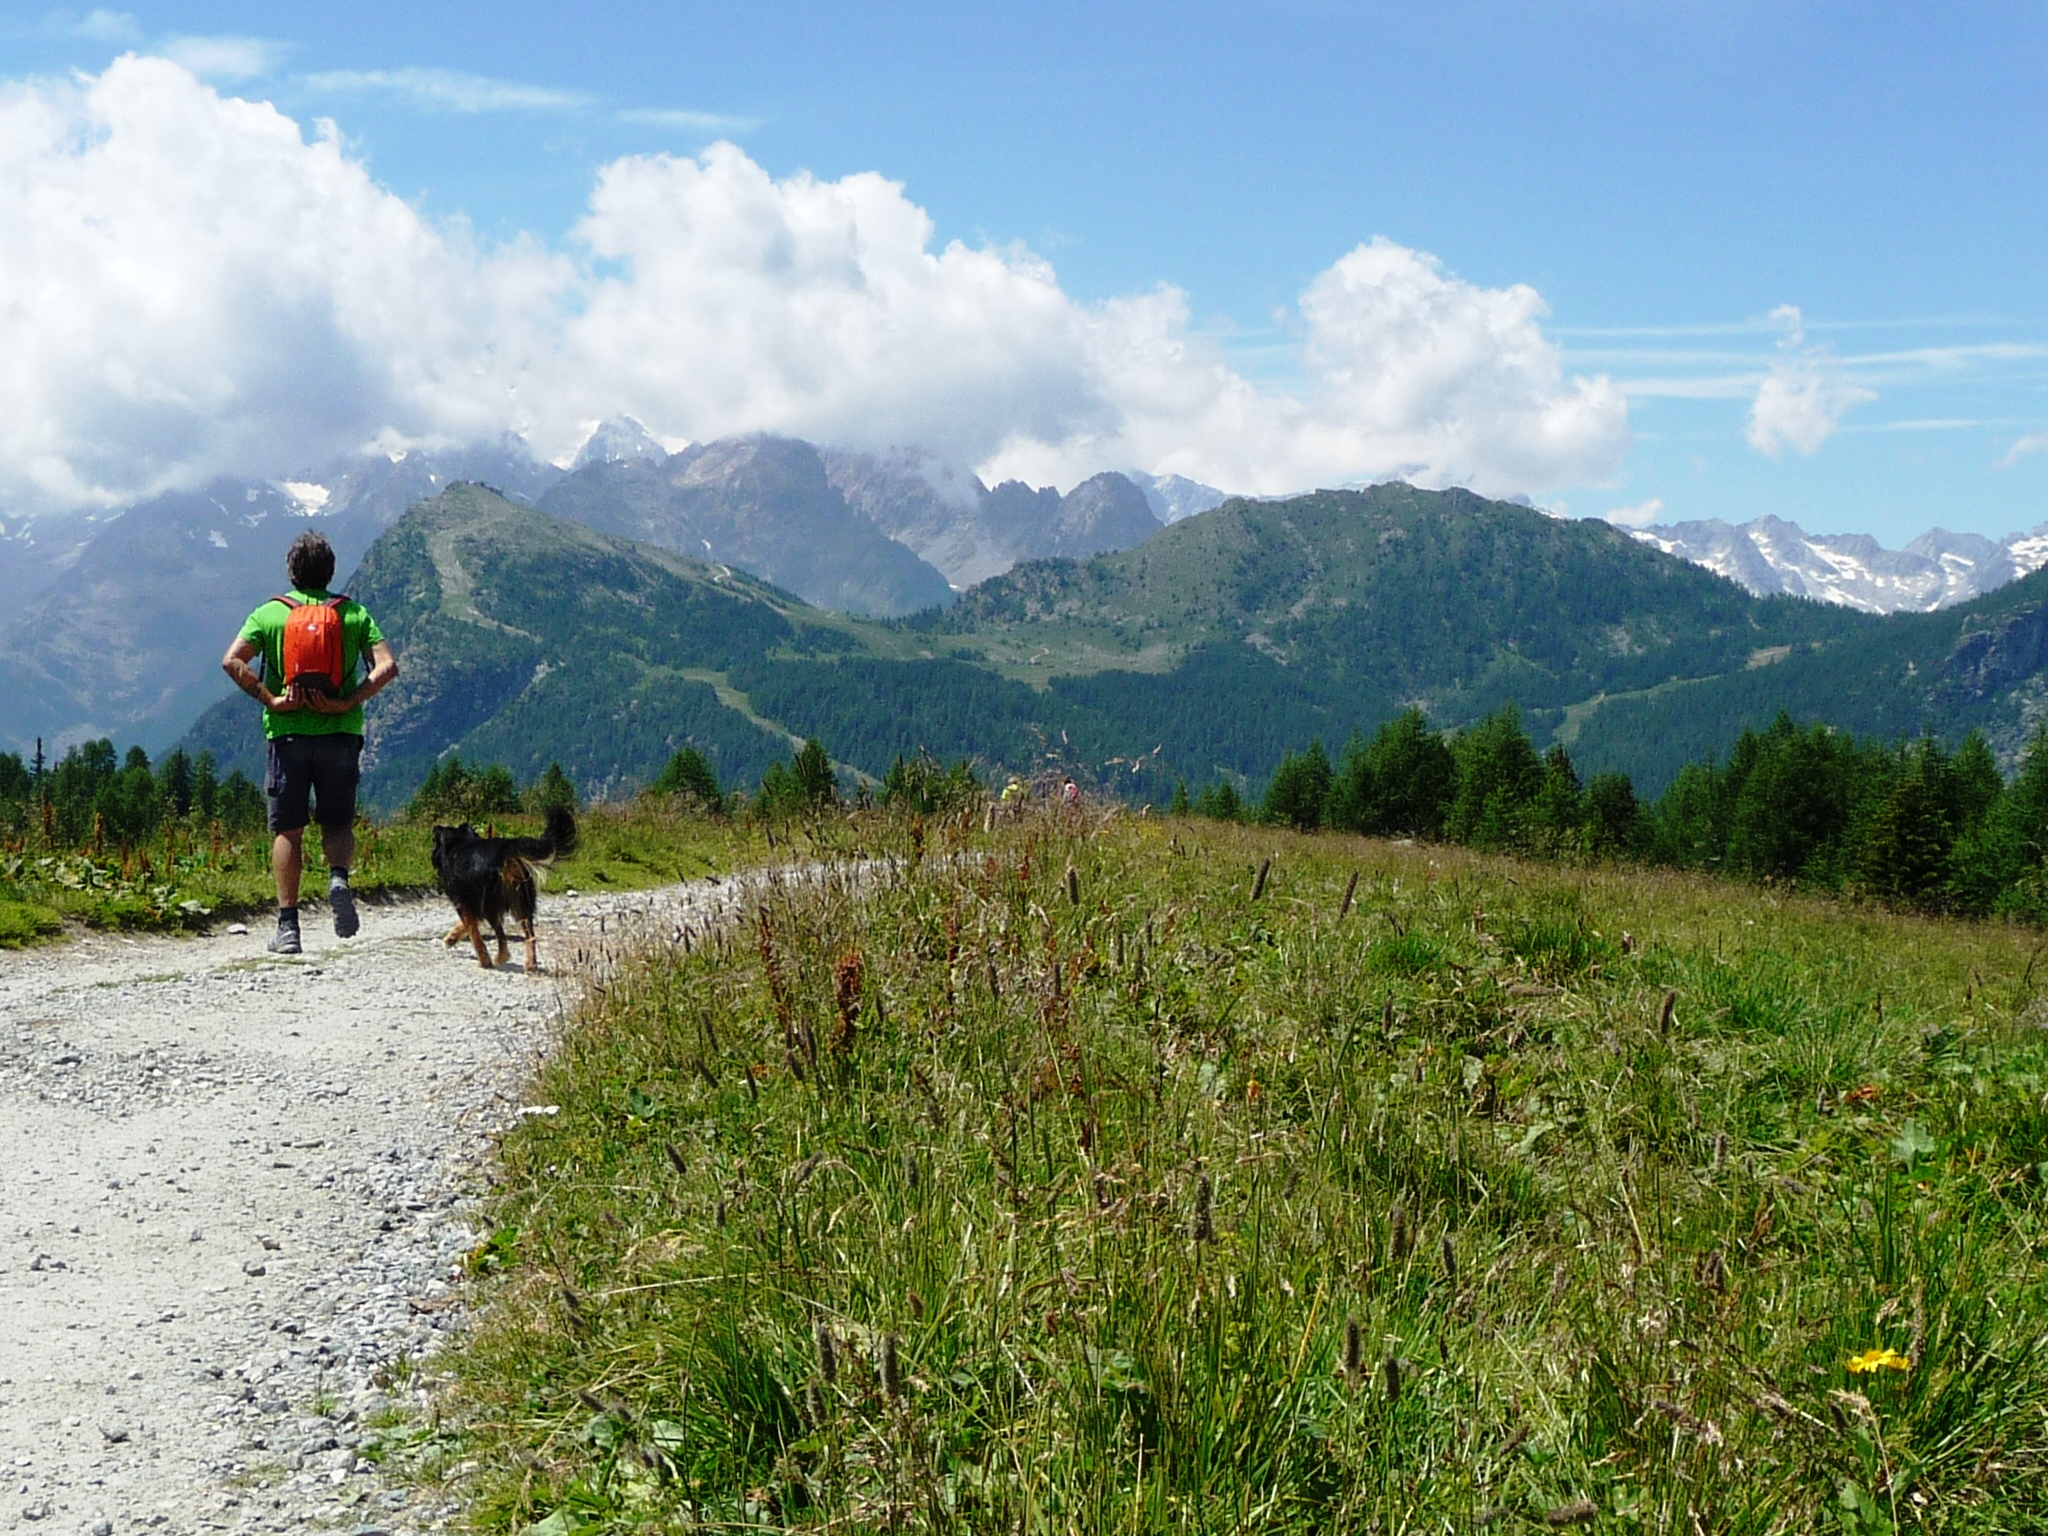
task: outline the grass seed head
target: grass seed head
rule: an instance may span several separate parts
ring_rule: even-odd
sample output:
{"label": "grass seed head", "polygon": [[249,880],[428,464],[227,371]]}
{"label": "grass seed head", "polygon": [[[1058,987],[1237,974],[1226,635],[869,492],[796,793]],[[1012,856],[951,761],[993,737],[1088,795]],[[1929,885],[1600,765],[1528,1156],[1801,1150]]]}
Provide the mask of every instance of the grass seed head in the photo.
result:
{"label": "grass seed head", "polygon": [[1214,1241],[1214,1231],[1212,1209],[1212,1185],[1208,1173],[1199,1174],[1195,1187],[1193,1229],[1194,1240],[1200,1244]]}
{"label": "grass seed head", "polygon": [[893,1332],[884,1335],[881,1343],[879,1365],[880,1381],[885,1397],[892,1402],[900,1401],[902,1394],[902,1384],[900,1371],[898,1338]]}
{"label": "grass seed head", "polygon": [[835,963],[833,979],[835,1008],[838,1016],[838,1028],[831,1046],[841,1056],[850,1054],[856,1042],[858,1020],[865,984],[864,962],[859,951],[855,949],[844,953]]}
{"label": "grass seed head", "polygon": [[1345,1321],[1343,1343],[1343,1370],[1346,1378],[1355,1383],[1363,1372],[1362,1349],[1362,1331],[1355,1317],[1348,1317]]}
{"label": "grass seed head", "polygon": [[1381,1367],[1382,1383],[1386,1402],[1390,1405],[1398,1402],[1402,1385],[1402,1375],[1401,1364],[1393,1352],[1389,1351],[1384,1355]]}
{"label": "grass seed head", "polygon": [[1440,1244],[1441,1259],[1446,1281],[1454,1290],[1458,1283],[1458,1267],[1454,1240],[1449,1232],[1445,1232],[1442,1236]]}
{"label": "grass seed head", "polygon": [[815,1326],[814,1333],[819,1374],[827,1384],[837,1383],[839,1364],[835,1339],[828,1326],[822,1321]]}

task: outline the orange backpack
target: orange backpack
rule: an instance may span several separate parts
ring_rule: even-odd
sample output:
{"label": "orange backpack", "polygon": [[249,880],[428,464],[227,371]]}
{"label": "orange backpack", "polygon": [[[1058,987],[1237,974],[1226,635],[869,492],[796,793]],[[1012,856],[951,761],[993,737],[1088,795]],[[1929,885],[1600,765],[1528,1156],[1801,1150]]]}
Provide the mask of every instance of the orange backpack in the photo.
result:
{"label": "orange backpack", "polygon": [[283,679],[287,689],[300,686],[302,691],[331,697],[342,692],[344,663],[343,630],[340,605],[348,600],[344,594],[334,594],[321,601],[303,602],[282,594],[275,598],[289,609],[281,646]]}

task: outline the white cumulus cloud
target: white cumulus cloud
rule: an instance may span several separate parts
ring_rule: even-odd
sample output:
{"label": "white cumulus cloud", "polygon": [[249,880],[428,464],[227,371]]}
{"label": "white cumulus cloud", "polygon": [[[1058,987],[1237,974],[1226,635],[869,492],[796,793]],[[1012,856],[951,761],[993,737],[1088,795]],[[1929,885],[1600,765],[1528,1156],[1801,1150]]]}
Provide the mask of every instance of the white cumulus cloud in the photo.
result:
{"label": "white cumulus cloud", "polygon": [[1625,528],[1634,529],[1646,527],[1655,523],[1664,511],[1665,504],[1661,498],[1652,497],[1642,502],[1617,508],[1605,514],[1605,521]]}
{"label": "white cumulus cloud", "polygon": [[1757,451],[1776,459],[1788,448],[1803,456],[1812,456],[1833,433],[1843,414],[1856,405],[1877,399],[1873,391],[1849,383],[1828,371],[1829,358],[1824,350],[1806,344],[1802,314],[1795,306],[1781,306],[1771,317],[1783,328],[1779,359],[1760,384],[1752,404],[1746,431],[1747,440]]}
{"label": "white cumulus cloud", "polygon": [[[1133,466],[1259,493],[1397,476],[1505,495],[1609,478],[1628,445],[1625,401],[1605,378],[1568,377],[1533,289],[1467,284],[1428,255],[1380,239],[1358,247],[1313,280],[1300,297],[1301,385],[1289,390],[1254,385],[1190,325],[1187,296],[1170,286],[1101,303],[1077,302],[1030,250],[936,243],[930,216],[880,174],[775,178],[730,143],[690,156],[628,156],[604,167],[569,245],[480,247],[460,225],[436,225],[374,182],[328,123],[310,134],[270,106],[224,96],[169,59],[127,57],[96,77],[0,87],[0,460],[0,505],[111,502],[224,473],[277,475],[368,442],[454,442],[518,431],[544,456],[571,453],[592,419],[631,414],[669,442],[769,430],[858,446],[922,445],[950,464],[1065,484],[1104,468]],[[455,111],[559,105],[476,77],[397,72],[333,87],[406,91]]]}

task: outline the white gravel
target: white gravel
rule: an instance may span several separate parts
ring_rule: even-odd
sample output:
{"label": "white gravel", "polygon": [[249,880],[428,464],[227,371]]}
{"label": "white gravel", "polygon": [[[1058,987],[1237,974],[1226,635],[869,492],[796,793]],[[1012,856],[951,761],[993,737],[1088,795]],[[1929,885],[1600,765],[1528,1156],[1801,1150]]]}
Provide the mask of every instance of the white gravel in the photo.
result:
{"label": "white gravel", "polygon": [[628,896],[544,898],[540,959],[556,974],[527,978],[517,966],[483,972],[467,948],[440,945],[451,916],[444,901],[364,906],[362,934],[343,944],[326,931],[325,910],[307,909],[305,956],[266,956],[269,923],[183,940],[95,937],[0,958],[0,1529],[44,1533],[332,1528],[360,1532],[429,1529],[459,1512],[385,1482],[356,1449],[413,1380],[400,1362],[429,1355],[460,1321],[454,1277],[479,1236],[471,1206],[494,1134],[518,1114],[520,1091],[578,981],[625,932],[667,935],[709,923],[739,888],[707,882]]}

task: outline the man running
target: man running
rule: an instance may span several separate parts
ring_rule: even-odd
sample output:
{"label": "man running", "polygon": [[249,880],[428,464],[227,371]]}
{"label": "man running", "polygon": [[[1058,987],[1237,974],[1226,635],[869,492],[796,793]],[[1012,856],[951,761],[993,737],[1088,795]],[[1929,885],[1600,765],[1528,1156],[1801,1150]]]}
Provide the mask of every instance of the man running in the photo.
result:
{"label": "man running", "polygon": [[[294,540],[285,557],[291,592],[263,603],[248,617],[223,659],[223,669],[242,691],[262,704],[268,755],[265,788],[269,801],[268,825],[273,834],[272,863],[279,907],[277,930],[267,949],[276,954],[301,952],[298,904],[303,867],[302,836],[310,818],[318,821],[329,872],[329,899],[336,936],[346,939],[358,932],[359,918],[349,879],[354,849],[353,827],[364,729],[363,703],[397,678],[398,666],[374,619],[360,604],[330,592],[336,556],[324,537],[309,530]],[[296,609],[331,604],[340,626],[339,674],[331,690],[313,682],[287,680],[283,655],[286,626]],[[371,662],[367,675],[356,681],[365,654]],[[260,677],[249,663],[261,656],[264,670]]]}

